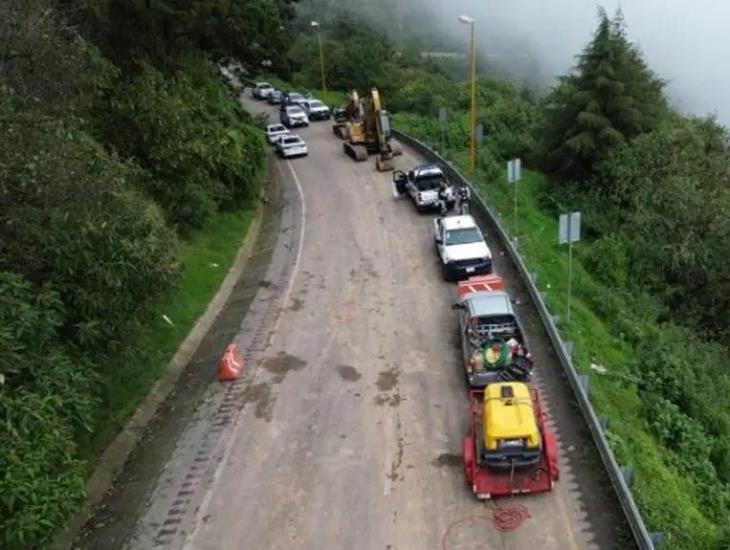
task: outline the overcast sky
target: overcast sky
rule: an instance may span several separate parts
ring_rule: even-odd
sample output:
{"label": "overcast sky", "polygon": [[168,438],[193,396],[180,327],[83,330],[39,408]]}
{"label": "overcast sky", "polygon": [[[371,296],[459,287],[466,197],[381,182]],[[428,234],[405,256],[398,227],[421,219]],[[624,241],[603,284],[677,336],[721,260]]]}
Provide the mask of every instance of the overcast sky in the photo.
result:
{"label": "overcast sky", "polygon": [[[715,113],[721,122],[730,127],[730,0],[602,0],[598,3],[590,0],[429,0],[435,5],[442,31],[452,36],[462,37],[466,46],[466,28],[457,21],[458,15],[464,13],[476,18],[480,56],[489,56],[492,61],[506,61],[524,78],[526,72],[540,71],[538,79],[544,82],[566,71],[575,64],[575,56],[591,38],[597,22],[597,4],[603,5],[611,15],[620,4],[628,27],[629,38],[639,46],[652,69],[669,82],[667,90],[673,103],[684,111],[701,115]],[[538,64],[525,62],[525,52],[537,60]]]}

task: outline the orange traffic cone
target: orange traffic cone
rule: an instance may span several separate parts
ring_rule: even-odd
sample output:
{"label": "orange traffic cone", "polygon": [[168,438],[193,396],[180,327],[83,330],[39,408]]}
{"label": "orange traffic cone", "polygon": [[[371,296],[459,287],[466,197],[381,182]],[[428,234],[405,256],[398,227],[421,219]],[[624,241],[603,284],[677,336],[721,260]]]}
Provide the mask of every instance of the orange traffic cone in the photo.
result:
{"label": "orange traffic cone", "polygon": [[235,344],[229,344],[226,348],[218,364],[218,371],[219,381],[230,381],[238,379],[241,376],[245,362],[242,356],[238,350]]}

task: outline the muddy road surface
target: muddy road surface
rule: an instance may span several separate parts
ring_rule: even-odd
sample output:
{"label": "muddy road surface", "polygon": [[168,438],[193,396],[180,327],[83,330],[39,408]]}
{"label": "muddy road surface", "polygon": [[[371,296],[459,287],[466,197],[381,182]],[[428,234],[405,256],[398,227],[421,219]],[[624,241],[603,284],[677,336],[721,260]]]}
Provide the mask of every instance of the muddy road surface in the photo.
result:
{"label": "muddy road surface", "polygon": [[[76,546],[84,548],[287,549],[512,549],[545,550],[628,547],[622,520],[553,354],[512,268],[496,242],[491,242],[498,272],[508,278],[510,290],[518,297],[537,362],[537,384],[541,387],[559,437],[561,478],[551,493],[486,503],[477,501],[465,483],[461,463],[461,444],[468,424],[467,391],[460,360],[455,314],[449,307],[455,299],[455,286],[441,279],[431,232],[433,215],[418,215],[409,200],[393,198],[389,173],[376,173],[373,160],[359,164],[346,157],[328,122],[320,122],[298,132],[309,144],[309,157],[274,162],[271,168],[281,190],[275,220],[267,228],[259,280],[242,286],[248,312],[232,311],[227,323],[247,362],[243,379],[223,386],[215,381],[214,359],[197,363],[198,392],[178,392],[179,405],[168,405],[115,488]],[[520,504],[530,515],[514,531],[498,531],[491,520],[495,506],[510,507]],[[395,164],[408,169],[422,160],[409,150]],[[249,101],[249,109],[277,116],[275,108]]]}

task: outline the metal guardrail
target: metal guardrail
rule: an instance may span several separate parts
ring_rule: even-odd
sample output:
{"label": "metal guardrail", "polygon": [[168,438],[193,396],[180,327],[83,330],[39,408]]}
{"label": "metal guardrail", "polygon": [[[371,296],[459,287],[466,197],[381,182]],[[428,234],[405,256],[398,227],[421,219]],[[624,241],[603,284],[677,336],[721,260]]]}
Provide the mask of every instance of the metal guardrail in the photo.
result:
{"label": "metal guardrail", "polygon": [[478,207],[472,209],[472,214],[493,226],[520,274],[537,309],[586,422],[637,545],[642,550],[654,550],[658,535],[649,533],[632,495],[623,471],[614,457],[599,419],[589,399],[587,377],[580,375],[576,370],[551,314],[526,265],[492,209],[486,203],[483,198],[465,177],[448,161],[422,142],[397,130],[393,130],[394,136],[429,159],[441,163],[452,180],[466,183],[472,190],[473,203]]}

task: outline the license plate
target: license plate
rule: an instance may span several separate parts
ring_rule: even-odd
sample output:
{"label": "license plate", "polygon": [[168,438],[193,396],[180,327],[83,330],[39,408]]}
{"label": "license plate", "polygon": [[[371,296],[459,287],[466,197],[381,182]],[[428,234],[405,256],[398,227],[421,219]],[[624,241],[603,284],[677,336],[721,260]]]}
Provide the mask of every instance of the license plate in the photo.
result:
{"label": "license plate", "polygon": [[466,273],[473,273],[475,270],[475,268],[473,267],[467,267],[466,269]]}

